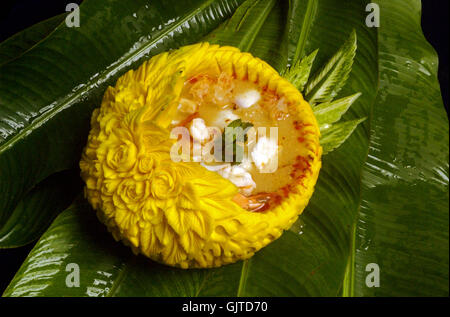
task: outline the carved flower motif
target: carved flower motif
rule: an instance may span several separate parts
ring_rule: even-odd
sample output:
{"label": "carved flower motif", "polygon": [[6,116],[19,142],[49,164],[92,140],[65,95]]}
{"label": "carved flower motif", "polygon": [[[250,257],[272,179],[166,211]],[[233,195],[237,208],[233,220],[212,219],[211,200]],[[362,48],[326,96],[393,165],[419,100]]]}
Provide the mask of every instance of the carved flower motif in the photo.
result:
{"label": "carved flower motif", "polygon": [[[201,43],[158,55],[141,65],[136,71],[131,70],[119,78],[115,86],[107,88],[100,108],[93,112],[89,137],[80,162],[81,175],[86,184],[85,194],[100,219],[108,228],[116,240],[121,240],[134,250],[162,263],[183,268],[198,267],[215,267],[251,257],[255,252],[279,237],[284,230],[290,227],[304,208],[312,194],[320,168],[322,150],[319,143],[319,130],[310,106],[303,99],[298,90],[266,63],[235,48]],[[222,72],[239,79],[247,79],[280,95],[288,103],[297,109],[308,135],[305,141],[304,155],[308,160],[309,173],[297,190],[278,206],[263,213],[251,213],[239,207],[232,199],[238,191],[237,187],[216,173],[207,170],[197,163],[173,162],[170,158],[170,149],[175,140],[170,139],[169,125],[173,118],[173,109],[177,107],[185,80],[199,74],[212,71]]]}
{"label": "carved flower motif", "polygon": [[177,175],[176,169],[170,167],[170,165],[163,165],[155,171],[154,176],[152,180],[151,191],[153,196],[158,199],[164,200],[175,197],[179,194],[181,185]]}

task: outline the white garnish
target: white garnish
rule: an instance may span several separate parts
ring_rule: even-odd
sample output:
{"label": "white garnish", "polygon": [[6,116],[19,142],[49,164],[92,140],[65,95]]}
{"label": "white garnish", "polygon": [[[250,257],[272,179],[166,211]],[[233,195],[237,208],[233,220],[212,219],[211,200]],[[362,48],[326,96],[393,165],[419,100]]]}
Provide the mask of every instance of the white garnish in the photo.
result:
{"label": "white garnish", "polygon": [[235,96],[235,103],[241,108],[248,108],[250,107],[259,101],[261,97],[260,93],[255,89],[251,89],[244,92],[240,93]]}
{"label": "white garnish", "polygon": [[219,170],[216,172],[223,177],[229,180],[234,184],[241,189],[241,192],[245,195],[250,195],[255,188],[256,188],[256,184],[253,180],[251,174],[249,173],[243,168],[239,166],[229,166]]}
{"label": "white garnish", "polygon": [[239,117],[230,110],[226,109],[227,110],[223,110],[219,111],[214,119],[211,123],[210,126],[220,128],[218,129],[224,130],[224,129],[228,124],[237,119],[239,119]]}
{"label": "white garnish", "polygon": [[242,162],[237,166],[239,166],[246,170],[246,171],[250,171],[252,168],[252,163],[249,159],[245,158],[243,158]]}
{"label": "white garnish", "polygon": [[191,135],[194,140],[199,142],[202,143],[209,139],[209,132],[208,127],[206,127],[204,120],[200,118],[197,118],[193,119],[190,125],[190,131]]}
{"label": "white garnish", "polygon": [[257,142],[252,151],[251,154],[252,159],[259,171],[264,169],[269,166],[273,162],[276,157],[277,160],[278,150],[278,145],[276,141],[266,137],[260,137]]}

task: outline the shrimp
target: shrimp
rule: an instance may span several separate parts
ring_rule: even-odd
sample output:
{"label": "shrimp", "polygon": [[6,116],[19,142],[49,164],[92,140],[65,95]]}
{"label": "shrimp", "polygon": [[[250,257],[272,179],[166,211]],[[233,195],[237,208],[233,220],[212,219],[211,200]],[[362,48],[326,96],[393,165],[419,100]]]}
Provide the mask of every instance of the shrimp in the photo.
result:
{"label": "shrimp", "polygon": [[282,120],[286,119],[289,115],[289,111],[288,106],[285,101],[283,96],[280,100],[278,96],[271,92],[264,92],[263,95],[263,104],[267,109],[271,118],[274,120]]}
{"label": "shrimp", "polygon": [[194,98],[195,101],[200,102],[206,102],[211,101],[215,104],[219,106],[224,106],[230,103],[232,99],[232,92],[234,88],[234,84],[232,76],[224,72],[222,72],[217,79],[211,77],[207,75],[199,75],[195,77],[188,80],[188,82],[192,84],[192,86],[189,91]]}
{"label": "shrimp", "polygon": [[189,91],[194,98],[195,101],[200,102],[207,101],[211,92],[213,83],[214,85],[214,79],[213,79],[206,75],[202,75],[204,76],[198,76],[195,78],[195,82],[192,78],[189,82],[194,82],[192,86]]}
{"label": "shrimp", "polygon": [[269,209],[269,201],[274,199],[278,196],[274,193],[261,193],[250,196],[245,196],[239,193],[237,193],[232,200],[236,203],[242,208],[252,212],[259,211],[263,211]]}
{"label": "shrimp", "polygon": [[214,87],[214,94],[212,100],[216,105],[223,106],[228,104],[232,101],[233,97],[233,94],[232,94],[234,87],[233,77],[223,71],[219,76],[217,80],[217,82]]}

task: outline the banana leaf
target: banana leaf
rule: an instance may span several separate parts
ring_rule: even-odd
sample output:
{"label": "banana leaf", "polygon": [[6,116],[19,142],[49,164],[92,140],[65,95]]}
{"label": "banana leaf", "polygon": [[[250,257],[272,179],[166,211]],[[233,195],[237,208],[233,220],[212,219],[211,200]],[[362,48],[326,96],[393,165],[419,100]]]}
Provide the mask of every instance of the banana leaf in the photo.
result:
{"label": "banana leaf", "polygon": [[[0,227],[0,248],[11,248],[24,245],[40,237],[60,211],[66,208],[71,204],[81,188],[81,181],[78,176],[78,170],[71,170],[54,174],[45,179],[30,190],[18,204],[4,225]],[[0,44],[0,64],[3,64],[20,56],[47,36],[64,20],[65,14],[61,14],[38,23],[14,35]]]}
{"label": "banana leaf", "polygon": [[63,210],[70,206],[82,189],[82,182],[79,176],[79,170],[66,170],[52,175],[37,185],[21,200],[4,226],[0,227],[0,249],[5,248],[12,248],[22,246],[34,241],[42,235],[55,217]]}
{"label": "banana leaf", "polygon": [[[267,23],[256,23],[259,32],[247,49],[258,56],[263,57],[279,70],[280,60],[290,63],[319,49],[311,72],[317,74],[354,29],[357,35],[358,49],[346,85],[338,94],[337,99],[361,91],[360,96],[342,118],[348,121],[367,117],[341,147],[324,157],[323,166],[313,198],[296,224],[279,239],[259,252],[251,259],[216,269],[200,270],[182,270],[159,265],[141,256],[134,256],[130,250],[116,242],[95,217],[95,213],[81,197],[70,207],[58,216],[33,249],[3,295],[8,296],[340,296],[448,296],[448,120],[442,104],[437,77],[437,57],[423,36],[420,26],[420,1],[380,0],[381,28],[368,28],[365,23],[367,1],[309,0],[292,0],[286,13],[286,2],[277,2],[268,15],[260,15]],[[369,287],[367,266],[372,263],[379,267],[380,280],[379,287]],[[68,281],[70,274],[69,265],[75,263],[80,267],[80,286],[75,288]],[[136,65],[127,61],[114,67],[121,70]],[[52,39],[58,29],[42,43]],[[24,55],[37,51],[38,45]],[[87,4],[83,12],[89,13]]]}
{"label": "banana leaf", "polygon": [[218,25],[229,16],[241,1],[237,0],[228,1],[218,0],[160,1],[156,2],[107,0],[100,2],[86,0],[80,8],[80,14],[83,18],[82,27],[69,29],[63,22],[38,44],[15,59],[0,65],[0,226],[5,223],[19,202],[32,187],[55,172],[76,167],[89,130],[89,119],[92,111],[100,101],[104,90],[129,68],[139,64],[150,56],[169,49],[195,42]]}
{"label": "banana leaf", "polygon": [[0,64],[3,64],[22,55],[25,52],[47,36],[64,20],[64,13],[50,18],[36,24],[31,27],[24,30],[16,34],[4,41],[0,43]]}

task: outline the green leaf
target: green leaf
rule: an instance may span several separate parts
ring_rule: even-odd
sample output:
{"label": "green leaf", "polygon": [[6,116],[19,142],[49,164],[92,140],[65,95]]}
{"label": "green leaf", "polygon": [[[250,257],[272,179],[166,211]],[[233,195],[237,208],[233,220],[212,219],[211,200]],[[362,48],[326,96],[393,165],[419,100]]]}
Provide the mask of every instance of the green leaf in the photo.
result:
{"label": "green leaf", "polygon": [[[253,124],[249,122],[242,121],[242,119],[238,119],[234,120],[227,125],[227,128],[236,128],[240,127],[242,130],[244,134],[246,134],[248,129],[254,126],[253,125]],[[233,140],[236,140],[236,136],[235,134]],[[226,129],[224,133],[226,133],[227,130]]]}
{"label": "green leaf", "polygon": [[318,1],[314,0],[289,0],[289,12],[287,20],[283,42],[287,42],[288,58],[288,66],[295,65],[300,59],[304,57],[304,51],[308,37],[309,39],[310,32],[317,14]]}
{"label": "green leaf", "polygon": [[0,43],[0,65],[5,63],[10,60],[17,58],[44,38],[48,35],[64,20],[65,14],[61,14],[50,18],[34,25],[16,34],[4,41]]}
{"label": "green leaf", "polygon": [[[241,139],[246,142],[248,138],[247,133],[250,128],[253,127],[253,124],[249,122],[244,122],[240,119],[236,119],[229,123],[222,134],[222,156],[221,161],[226,162],[225,154],[230,152],[233,153],[233,159],[230,165],[235,165],[241,163],[243,158],[237,158],[237,153],[239,152],[236,148],[240,147],[240,153],[244,154],[244,149],[242,144],[238,144],[236,140]],[[240,130],[228,129],[229,128],[242,128]]]}
{"label": "green leaf", "polygon": [[[437,78],[438,56],[422,34],[420,17],[421,1],[380,1],[382,22],[378,35],[379,51],[380,86],[373,110],[369,152],[363,171],[360,210],[357,221],[354,226],[354,250],[353,269],[348,274],[354,282],[351,286],[346,286],[349,295],[360,296],[449,296],[449,124],[447,114],[444,108]],[[367,288],[363,282],[367,263],[379,263],[381,276],[380,288]]]}
{"label": "green leaf", "polygon": [[285,70],[287,62],[287,50],[273,44],[279,42],[280,36],[284,31],[285,17],[287,13],[286,1],[278,1],[267,17],[257,35],[249,51],[253,55],[267,62],[280,73]]}
{"label": "green leaf", "polygon": [[[314,97],[309,98],[322,133],[321,141],[324,155],[334,150],[344,143],[355,129],[358,124],[365,120],[365,118],[341,123],[337,124],[333,124],[341,118],[354,102],[361,94],[359,93],[331,102],[339,90],[343,87],[349,72],[350,72],[356,48],[356,36],[353,31],[351,37],[355,38],[354,45],[351,49],[352,53],[350,57],[347,57],[347,62],[345,55],[349,49],[344,47],[351,47],[346,44],[352,41],[348,40],[344,45],[316,76],[318,81],[323,81],[323,87],[329,86],[331,90],[330,96],[323,100],[330,100],[314,106],[315,101]],[[287,79],[301,91],[303,91],[305,85],[308,81],[314,60],[319,50],[315,50],[313,53],[296,62],[296,64],[286,69],[286,72],[282,75]],[[338,65],[334,71],[330,71],[327,67],[340,58],[345,63],[349,63],[347,66]],[[333,81],[339,81],[343,81],[334,86],[330,86]],[[343,70],[348,73],[339,73]],[[318,91],[323,88],[318,88]],[[334,67],[333,64],[330,68]]]}
{"label": "green leaf", "polygon": [[346,113],[352,104],[360,97],[361,93],[358,93],[339,99],[332,102],[328,102],[320,104],[314,107],[313,111],[318,122],[320,127],[322,128],[327,125],[334,123],[340,120],[342,116]]}
{"label": "green leaf", "polygon": [[287,69],[283,76],[288,80],[301,92],[303,91],[306,84],[309,78],[312,67],[316,56],[318,52],[318,49],[314,51],[314,52],[298,61],[295,65]]}
{"label": "green leaf", "polygon": [[[354,28],[358,36],[358,49],[345,87],[335,97],[339,99],[359,91],[361,95],[342,117],[343,123],[367,117],[341,147],[323,157],[323,164],[314,194],[307,208],[290,230],[249,260],[210,270],[179,270],[156,264],[140,256],[134,256],[128,249],[113,241],[111,236],[97,220],[93,211],[85,202],[79,201],[59,216],[37,244],[5,292],[4,296],[102,296],[413,296],[448,296],[449,243],[448,120],[442,104],[437,77],[437,56],[423,36],[420,27],[420,1],[381,0],[377,2],[381,8],[381,28],[368,28],[364,22],[367,14],[364,9],[368,1],[321,0],[317,2],[315,18],[295,22],[310,30],[301,45],[303,52],[311,52],[320,47],[312,72],[325,64]],[[273,24],[284,10],[278,2],[266,20],[275,26],[272,30],[263,28],[249,51],[259,50],[260,56],[273,56],[271,49],[281,47],[273,34],[286,26]],[[66,265],[70,263],[80,264],[80,288],[66,288]],[[374,262],[380,267],[380,288],[366,286],[366,265]],[[309,1],[299,1],[300,11],[307,9]],[[261,45],[270,39],[274,40],[270,49]]]}
{"label": "green leaf", "polygon": [[249,51],[257,35],[263,24],[276,2],[276,0],[246,0],[235,12],[229,20],[213,32],[207,36],[205,40],[211,43],[223,45],[228,45],[237,47],[242,51]]}
{"label": "green leaf", "polygon": [[321,129],[321,137],[320,142],[323,148],[323,155],[327,154],[337,148],[345,142],[353,132],[360,123],[366,120],[366,117],[361,119],[353,120],[332,124],[325,124]]}
{"label": "green leaf", "polygon": [[[95,213],[85,205],[74,204],[80,208],[72,207],[60,214],[37,243],[12,282],[2,296],[25,296],[48,295],[59,296],[63,295],[70,296],[85,296],[91,294],[101,295],[105,288],[112,288],[110,281],[118,276],[123,264],[121,260],[120,254],[126,259],[128,253],[122,245],[111,245],[112,238],[95,217]],[[68,274],[65,267],[70,263],[79,264],[81,273],[80,277],[82,288],[69,288],[66,284],[66,278]]]}
{"label": "green leaf", "polygon": [[305,91],[306,99],[309,103],[313,105],[319,102],[324,102],[331,101],[343,87],[351,70],[357,46],[357,38],[355,30],[353,30],[348,39],[335,55],[333,56],[323,68],[308,81]]}
{"label": "green leaf", "polygon": [[[42,240],[16,276],[5,295],[24,294],[24,290],[35,289],[31,295],[73,294],[73,289],[59,288],[67,273],[61,268],[67,263],[51,259],[52,255],[40,253],[38,248],[50,243],[63,249],[61,253],[56,252],[55,259],[63,257],[72,262],[79,261],[80,267],[91,268],[92,272],[103,271],[110,272],[95,264],[107,262],[108,267],[125,268],[119,279],[123,281],[111,295],[122,296],[138,295],[159,296],[189,295],[195,296],[334,296],[340,292],[350,252],[350,230],[358,208],[360,172],[367,150],[366,128],[361,125],[342,147],[331,153],[334,158],[338,155],[340,159],[336,160],[325,158],[315,195],[299,222],[279,239],[247,261],[240,262],[213,270],[178,270],[152,264],[148,261],[141,262],[140,257],[133,258],[130,251],[126,251],[131,259],[124,264],[110,257],[120,245],[108,247],[102,246],[98,229],[95,236],[85,235],[86,242],[78,234],[75,238],[85,251],[89,245],[93,250],[94,257],[87,254],[77,255],[77,251],[69,249],[72,240],[58,239],[51,227],[48,237],[55,237],[53,241]],[[360,9],[361,3],[352,2],[344,5],[336,5],[333,0],[319,2],[319,12],[335,12],[334,19],[340,20],[338,24],[332,19],[315,19],[316,28],[311,28],[311,37],[306,43],[305,52],[321,48],[316,58],[323,59],[320,55],[331,56],[338,48],[333,43],[342,43],[354,27],[357,31],[360,39],[364,44],[361,54],[355,58],[354,75],[349,78],[351,89],[364,93],[346,114],[347,119],[356,119],[368,115],[376,93],[377,68],[376,33],[357,22],[365,18]],[[77,226],[83,228],[96,221],[94,217],[87,220],[81,217],[70,220]],[[36,263],[55,263],[60,266],[36,269]],[[56,273],[52,276],[30,279],[30,276],[37,276],[46,270]],[[68,235],[72,232],[68,225],[58,231]],[[348,20],[349,8],[359,15]],[[323,44],[321,38],[337,39]],[[73,214],[80,214],[81,207],[75,207]],[[361,71],[369,66],[372,72]],[[333,21],[333,28],[325,27]],[[105,257],[97,249],[104,249]],[[352,147],[346,146],[353,140]],[[86,213],[92,215],[89,207]]]}
{"label": "green leaf", "polygon": [[[320,290],[315,287],[313,277],[316,272],[311,270],[315,260],[304,256],[300,266],[297,257],[290,257],[289,254],[301,254],[305,246],[298,243],[298,232],[288,231],[277,241],[258,253],[248,262],[242,262],[215,269],[196,269],[186,270],[173,268],[158,264],[142,256],[136,256],[120,243],[114,241],[111,235],[95,217],[95,213],[85,200],[79,199],[76,203],[58,216],[47,231],[37,243],[5,291],[3,296],[165,296],[211,296],[276,295],[296,295],[300,293],[317,292],[324,295],[330,291],[325,282]],[[80,287],[67,287],[66,280],[70,272],[69,265],[78,264],[80,275]],[[319,245],[306,245],[309,248],[323,250],[323,246]],[[333,271],[332,263],[326,265]],[[291,272],[283,275],[279,272]]]}
{"label": "green leaf", "polygon": [[69,170],[52,175],[37,185],[31,190],[17,206],[9,218],[4,225],[0,227],[0,248],[9,248],[22,246],[35,240],[46,230],[56,216],[70,205],[82,188],[82,184],[78,170]]}
{"label": "green leaf", "polygon": [[139,0],[130,2],[110,0],[101,2],[85,1],[80,7],[80,28],[69,28],[64,24],[59,25],[50,35],[19,57],[0,66],[0,226],[5,223],[18,203],[31,188],[51,174],[77,166],[82,148],[86,142],[92,110],[98,106],[106,87],[113,84],[118,77],[131,68],[136,67],[151,56],[162,51],[196,42],[226,19],[242,0],[190,0],[181,2],[176,0],[152,1]]}

